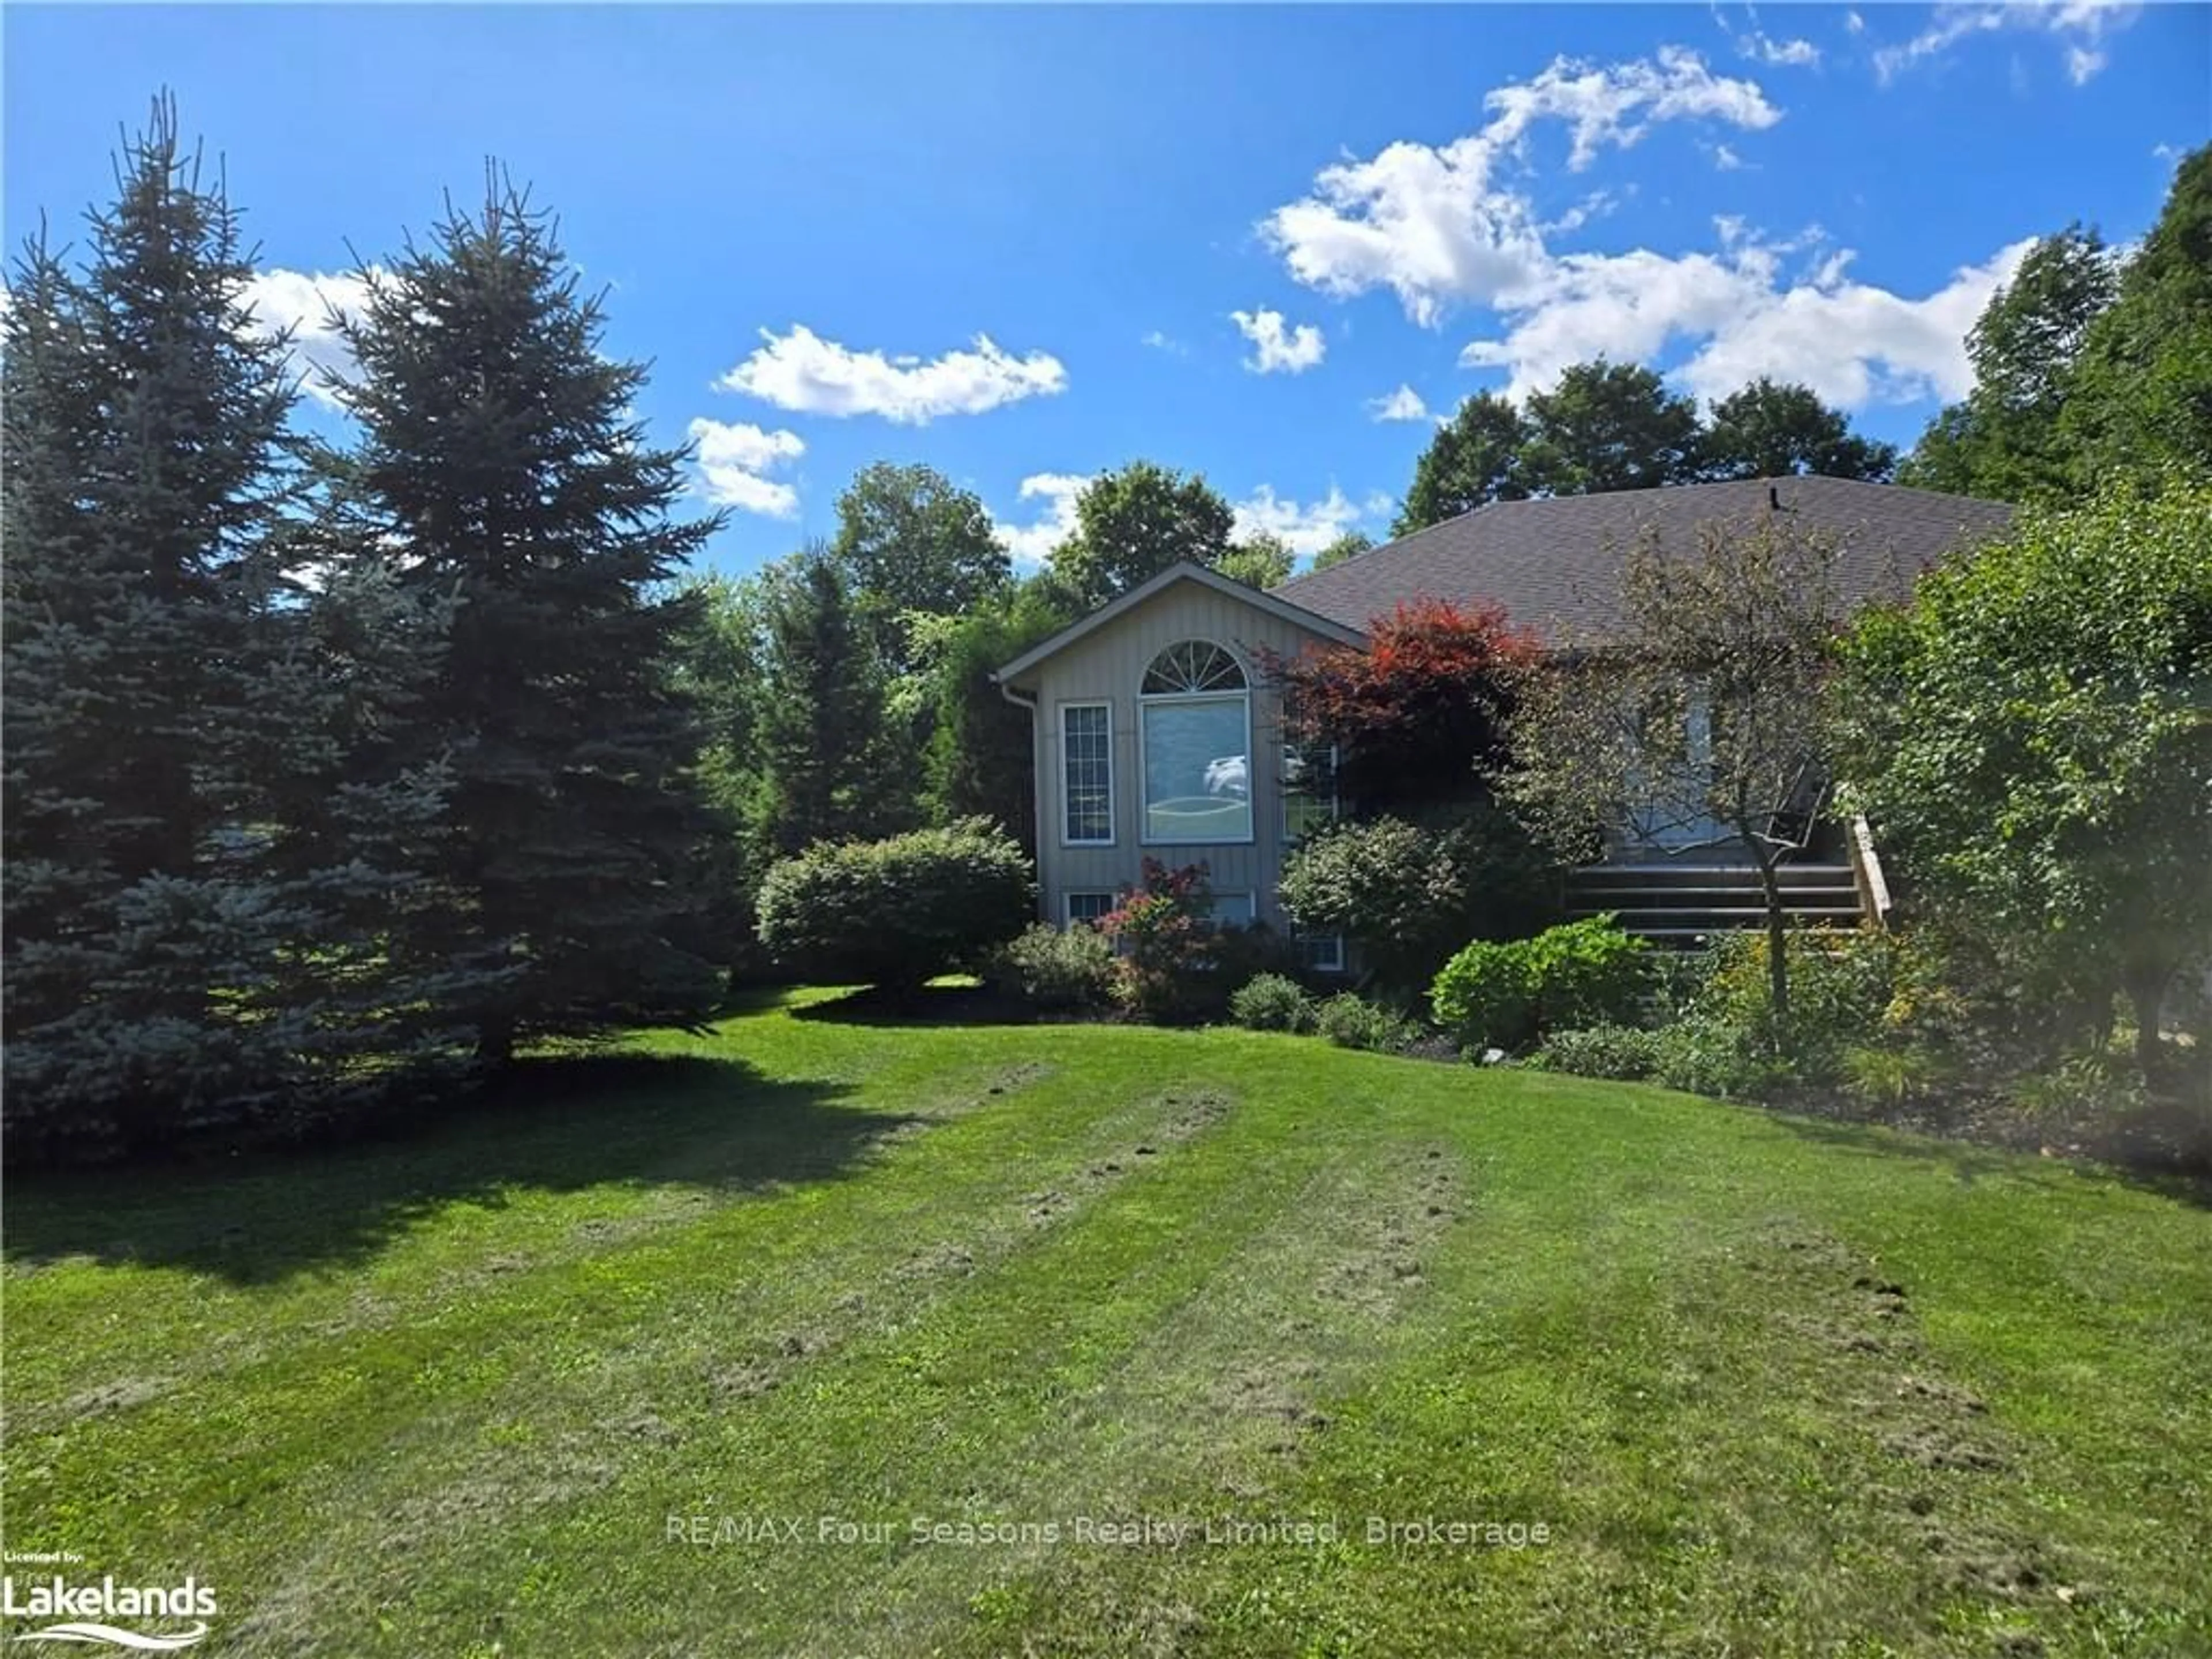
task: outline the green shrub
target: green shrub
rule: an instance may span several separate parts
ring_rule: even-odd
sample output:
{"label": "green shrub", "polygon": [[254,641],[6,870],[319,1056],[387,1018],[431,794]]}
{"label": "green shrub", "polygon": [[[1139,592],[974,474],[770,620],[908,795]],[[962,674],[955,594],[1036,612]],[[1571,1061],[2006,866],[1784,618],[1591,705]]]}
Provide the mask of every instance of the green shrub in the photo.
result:
{"label": "green shrub", "polygon": [[1230,995],[1230,1012],[1237,1024],[1252,1030],[1303,1031],[1313,1024],[1316,1011],[1311,998],[1296,981],[1279,973],[1260,973],[1250,979]]}
{"label": "green shrub", "polygon": [[1017,935],[1034,914],[1029,861],[1018,844],[988,819],[977,818],[872,842],[818,843],[769,869],[758,898],[758,932],[763,944],[786,969],[815,980],[902,988],[918,986],[938,974],[980,964],[991,949]]}
{"label": "green shrub", "polygon": [[2124,1117],[2143,1112],[2149,1104],[2149,1096],[2140,1066],[2107,1048],[2072,1054],[2050,1068],[2016,1078],[2007,1091],[2014,1105],[2030,1116],[2075,1122],[2087,1119]]}
{"label": "green shrub", "polygon": [[1868,1105],[1892,1109],[1900,1108],[1928,1096],[1948,1079],[1948,1070],[1935,1054],[1921,1048],[1891,1048],[1856,1043],[1841,1049],[1838,1066],[1844,1089],[1853,1097]]}
{"label": "green shrub", "polygon": [[1431,1006],[1434,1019],[1466,1048],[1517,1046],[1533,1028],[1533,994],[1526,955],[1517,942],[1475,941],[1463,947],[1437,974],[1431,989]]}
{"label": "green shrub", "polygon": [[1115,958],[1111,943],[1095,928],[1079,925],[1064,930],[1038,922],[1001,947],[993,962],[995,974],[1013,982],[1024,996],[1042,1008],[1073,1010],[1103,1007],[1112,1000]]}
{"label": "green shrub", "polygon": [[1332,826],[1304,840],[1287,857],[1279,890],[1285,908],[1306,933],[1340,934],[1358,948],[1368,971],[1382,985],[1415,993],[1426,987],[1451,951],[1467,940],[1531,927],[1548,918],[1556,887],[1551,867],[1515,823],[1493,808],[1458,808],[1448,820],[1431,824],[1389,817]]}
{"label": "green shrub", "polygon": [[1796,1079],[1792,1068],[1761,1047],[1754,1033],[1705,1017],[1692,1014],[1654,1032],[1655,1051],[1651,1080],[1679,1091],[1725,1099],[1765,1099]]}
{"label": "green shrub", "polygon": [[1516,1048],[1548,1030],[1624,1022],[1633,1014],[1646,984],[1644,942],[1621,931],[1609,914],[1555,927],[1530,939],[1508,942],[1475,941],[1457,952],[1437,975],[1430,994],[1434,1018],[1466,1047]]}
{"label": "green shrub", "polygon": [[1642,1081],[1653,1076],[1660,1066],[1660,1033],[1632,1026],[1608,1024],[1553,1031],[1543,1039],[1529,1062],[1538,1069],[1596,1079]]}
{"label": "green shrub", "polygon": [[1304,965],[1294,941],[1262,921],[1243,926],[1215,926],[1205,952],[1206,969],[1194,994],[1201,1000],[1212,1000],[1224,1011],[1235,992],[1258,976],[1273,975],[1296,980]]}
{"label": "green shrub", "polygon": [[1421,1038],[1421,1029],[1408,1018],[1347,991],[1323,1000],[1315,1010],[1315,1024],[1318,1032],[1336,1046],[1376,1052],[1394,1052],[1408,1048]]}
{"label": "green shrub", "polygon": [[1807,1082],[1831,1083],[1841,1076],[1845,1050],[1875,1041],[1891,1016],[1897,982],[1897,946],[1893,938],[1872,928],[1802,927],[1790,930],[1787,949],[1790,1005],[1787,1020],[1776,1019],[1767,973],[1767,940],[1762,933],[1720,935],[1706,954],[1705,980],[1692,997],[1690,1014],[1737,1030],[1755,1047],[1789,1062],[1792,1071]]}

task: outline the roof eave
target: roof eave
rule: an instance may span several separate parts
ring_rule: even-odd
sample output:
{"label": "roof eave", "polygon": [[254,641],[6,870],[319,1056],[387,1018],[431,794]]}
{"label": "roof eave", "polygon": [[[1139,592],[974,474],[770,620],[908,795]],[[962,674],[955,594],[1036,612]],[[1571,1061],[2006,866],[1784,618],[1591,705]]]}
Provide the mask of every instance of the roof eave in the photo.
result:
{"label": "roof eave", "polygon": [[1190,561],[1181,561],[1072,623],[993,672],[993,682],[1005,685],[1179,581],[1192,580],[1340,644],[1356,646],[1365,643],[1364,632]]}

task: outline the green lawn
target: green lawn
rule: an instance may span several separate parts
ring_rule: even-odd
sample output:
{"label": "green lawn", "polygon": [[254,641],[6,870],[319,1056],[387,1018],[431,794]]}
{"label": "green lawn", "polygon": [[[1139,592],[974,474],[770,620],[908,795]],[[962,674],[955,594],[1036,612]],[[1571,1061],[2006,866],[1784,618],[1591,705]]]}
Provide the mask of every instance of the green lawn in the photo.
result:
{"label": "green lawn", "polygon": [[[191,1571],[222,1600],[203,1652],[299,1656],[921,1654],[2205,1655],[2212,1643],[2212,1212],[2063,1164],[1787,1120],[1650,1090],[1351,1054],[1307,1039],[1074,1026],[971,1029],[860,1024],[818,994],[626,1059],[535,1066],[521,1100],[396,1144],[246,1167],[14,1183],[6,1196],[6,1545],[82,1554],[76,1576],[157,1583]],[[1370,1541],[1370,1520],[1519,1528],[1455,1540]],[[1194,1532],[1113,1543],[1089,1528],[1147,1519]],[[1287,1520],[1334,1537],[1218,1534]]]}

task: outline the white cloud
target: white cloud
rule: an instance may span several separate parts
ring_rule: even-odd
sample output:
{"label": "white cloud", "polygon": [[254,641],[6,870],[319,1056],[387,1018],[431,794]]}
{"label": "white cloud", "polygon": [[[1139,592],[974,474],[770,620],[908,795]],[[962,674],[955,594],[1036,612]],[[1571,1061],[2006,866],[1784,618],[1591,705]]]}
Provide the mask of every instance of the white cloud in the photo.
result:
{"label": "white cloud", "polygon": [[1493,147],[1481,137],[1469,137],[1437,149],[1411,142],[1394,143],[1369,160],[1336,162],[1317,174],[1311,195],[1277,210],[1261,225],[1262,234],[1281,252],[1294,278],[1324,293],[1345,298],[1382,287],[1395,292],[1410,319],[1432,327],[1455,301],[1486,302],[1518,289],[1543,257],[1542,241],[1526,197],[1492,186]]}
{"label": "white cloud", "polygon": [[1927,27],[1905,43],[1878,48],[1873,58],[1877,77],[1884,85],[1916,66],[1939,58],[1951,47],[1973,35],[2019,28],[2047,33],[2067,42],[2065,59],[2070,78],[2077,87],[2094,76],[2107,62],[2098,45],[2108,31],[2116,33],[2131,24],[2141,9],[2136,0],[2000,0],[1999,3],[1939,4]]}
{"label": "white cloud", "polygon": [[2073,46],[2067,50],[2066,64],[2069,79],[2075,86],[2083,85],[2105,66],[2109,59],[2104,52]]}
{"label": "white cloud", "polygon": [[1286,328],[1285,316],[1279,312],[1262,309],[1255,313],[1232,311],[1231,319],[1255,349],[1255,356],[1245,360],[1245,368],[1259,374],[1281,372],[1297,374],[1321,363],[1327,349],[1321,329],[1310,324]]}
{"label": "white cloud", "polygon": [[1856,37],[1863,32],[1866,27],[1863,16],[1855,9],[1846,11],[1844,22],[1847,32]]}
{"label": "white cloud", "polygon": [[[368,282],[360,274],[304,274],[281,267],[255,273],[246,283],[240,302],[251,312],[255,326],[268,336],[291,330],[290,349],[295,368],[302,377],[302,389],[319,404],[337,406],[328,374],[351,373],[354,362],[332,324],[331,308],[350,318],[358,316],[368,297]],[[382,276],[380,269],[371,267],[374,276]]]}
{"label": "white cloud", "polygon": [[[1745,11],[1751,28],[1740,33],[1730,23],[1718,0],[1711,0],[1711,9],[1715,21],[1741,56],[1774,67],[1816,67],[1823,58],[1820,48],[1808,40],[1798,37],[1778,41],[1759,27],[1755,8],[1747,3]],[[1856,33],[1856,26],[1846,22]]]}
{"label": "white cloud", "polygon": [[1820,48],[1802,37],[1778,42],[1761,32],[1756,32],[1738,45],[1745,54],[1769,65],[1806,67],[1818,65],[1821,58]]}
{"label": "white cloud", "polygon": [[913,356],[888,357],[879,351],[856,352],[796,324],[786,336],[762,329],[763,346],[715,382],[720,388],[746,393],[787,410],[837,416],[877,415],[898,423],[921,424],[946,415],[980,413],[1030,397],[1054,395],[1066,389],[1067,374],[1059,360],[1040,350],[1018,358],[978,334],[970,350],[954,350],[927,362]]}
{"label": "white cloud", "polygon": [[1960,268],[1943,285],[1917,299],[1846,278],[1850,252],[1832,250],[1800,279],[1784,281],[1781,256],[1803,245],[1759,241],[1735,222],[1721,222],[1722,252],[1666,256],[1642,249],[1620,254],[1569,255],[1558,261],[1544,293],[1508,312],[1513,321],[1504,338],[1474,342],[1461,354],[1462,365],[1506,368],[1516,398],[1549,386],[1566,366],[1602,355],[1614,361],[1649,361],[1678,340],[1698,343],[1679,376],[1700,398],[1723,396],[1760,375],[1803,382],[1828,402],[1855,408],[1872,401],[1962,397],[1972,384],[1964,338],[1996,289],[2010,276],[2033,241],[2015,242],[1982,264]]}
{"label": "white cloud", "polygon": [[1348,158],[1322,169],[1307,197],[1278,209],[1259,228],[1298,282],[1340,298],[1387,288],[1416,323],[1432,327],[1455,303],[1492,305],[1527,294],[1547,265],[1543,232],[1528,197],[1500,179],[1501,168],[1540,121],[1559,120],[1571,130],[1571,168],[1586,167],[1604,146],[1632,146],[1658,122],[1698,118],[1761,131],[1782,118],[1755,83],[1713,75],[1697,52],[1665,46],[1653,60],[1637,60],[1601,68],[1561,58],[1529,82],[1498,88],[1485,98],[1493,118],[1481,131],[1437,147],[1400,140],[1366,159]]}
{"label": "white cloud", "polygon": [[1140,343],[1149,348],[1176,356],[1188,356],[1189,349],[1185,343],[1156,329],[1143,336]]}
{"label": "white cloud", "polygon": [[1377,422],[1409,422],[1427,419],[1430,412],[1422,398],[1407,385],[1402,385],[1387,396],[1369,400],[1367,406],[1372,419]]}
{"label": "white cloud", "polygon": [[797,434],[787,430],[769,431],[748,423],[726,423],[702,417],[690,421],[687,433],[697,447],[696,464],[707,498],[716,504],[760,515],[786,520],[797,516],[799,498],[793,485],[767,477],[804,454],[805,445]]}
{"label": "white cloud", "polygon": [[1653,60],[1632,60],[1600,68],[1580,60],[1557,58],[1529,82],[1507,84],[1486,94],[1484,106],[1497,113],[1483,136],[1493,144],[1518,145],[1536,121],[1553,118],[1568,124],[1573,131],[1569,167],[1578,171],[1591,164],[1601,146],[1631,147],[1659,121],[1706,118],[1753,130],[1771,126],[1782,118],[1754,82],[1712,75],[1699,53],[1682,46],[1662,46]]}
{"label": "white cloud", "polygon": [[[1847,278],[1850,250],[1822,247],[1817,228],[1786,241],[1762,236],[1735,219],[1716,220],[1717,247],[1678,252],[1553,252],[1546,234],[1580,224],[1579,216],[1541,224],[1528,194],[1498,175],[1504,153],[1541,118],[1566,121],[1575,132],[1573,161],[1607,143],[1629,144],[1657,120],[1702,115],[1756,131],[1780,118],[1754,85],[1714,77],[1694,55],[1670,46],[1656,61],[1594,70],[1560,62],[1530,82],[1490,94],[1491,125],[1439,149],[1404,142],[1324,168],[1308,198],[1277,210],[1262,227],[1297,280],[1334,295],[1389,289],[1415,323],[1434,326],[1454,305],[1481,306],[1498,314],[1500,331],[1463,348],[1462,366],[1504,369],[1514,398],[1551,385],[1567,365],[1602,356],[1617,362],[1648,362],[1687,351],[1678,376],[1699,396],[1723,395],[1762,374],[1805,382],[1830,402],[1853,408],[1873,401],[1961,397],[1972,384],[1964,338],[1996,287],[2011,274],[2027,243],[2008,247],[1916,296]],[[1711,151],[1722,170],[1750,165],[1724,143]]]}
{"label": "white cloud", "polygon": [[1017,563],[1031,568],[1042,566],[1052,552],[1069,538],[1077,530],[1076,500],[1092,479],[1090,475],[1036,474],[1022,479],[1018,495],[1024,501],[1038,500],[1045,503],[1043,515],[1025,526],[1000,522],[994,526],[997,538]]}
{"label": "white cloud", "polygon": [[1364,505],[1353,503],[1333,483],[1326,498],[1308,505],[1278,498],[1271,486],[1263,485],[1235,506],[1232,535],[1239,540],[1262,533],[1277,538],[1299,556],[1310,556],[1366,517],[1379,515],[1391,505],[1389,497],[1371,497]]}
{"label": "white cloud", "polygon": [[[1539,234],[1546,236],[1578,229],[1589,222],[1610,213],[1619,204],[1619,196],[1612,190],[1600,190],[1590,193],[1577,203],[1561,212],[1556,218],[1542,222],[1536,227]],[[1635,194],[1635,186],[1630,185],[1626,194]]]}

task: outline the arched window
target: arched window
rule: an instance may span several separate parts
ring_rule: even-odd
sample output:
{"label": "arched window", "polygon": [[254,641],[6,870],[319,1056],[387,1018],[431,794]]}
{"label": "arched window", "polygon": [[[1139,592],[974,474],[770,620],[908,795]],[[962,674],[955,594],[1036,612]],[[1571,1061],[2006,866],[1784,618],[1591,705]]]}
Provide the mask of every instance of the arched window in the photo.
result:
{"label": "arched window", "polygon": [[1253,839],[1249,686],[1243,666],[1229,649],[1208,641],[1185,641],[1169,647],[1152,659],[1139,686],[1144,796],[1143,841],[1152,845],[1249,842]]}
{"label": "arched window", "polygon": [[1244,690],[1247,684],[1243,670],[1235,657],[1224,648],[1208,641],[1182,641],[1166,648],[1152,659],[1140,690],[1146,696]]}

